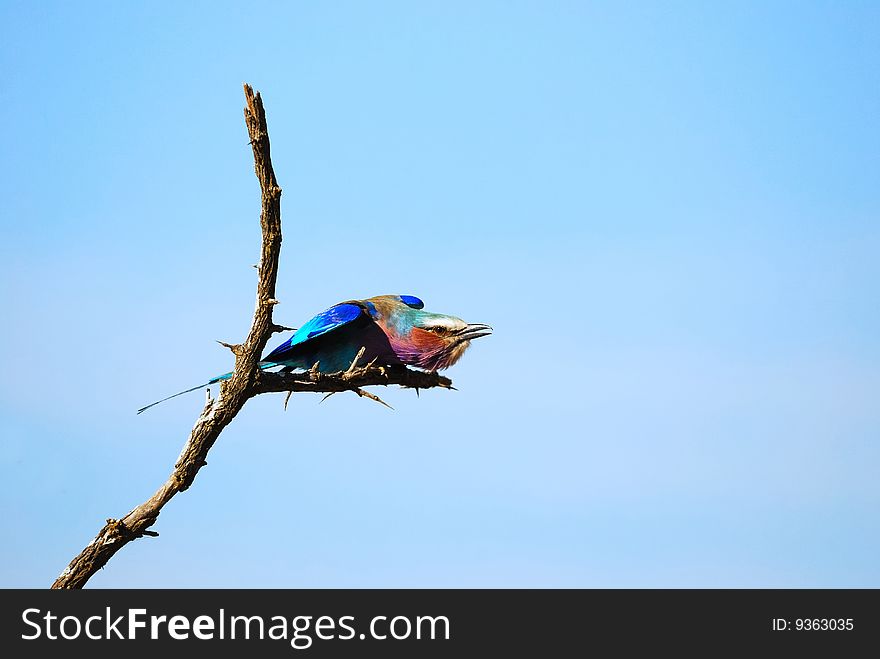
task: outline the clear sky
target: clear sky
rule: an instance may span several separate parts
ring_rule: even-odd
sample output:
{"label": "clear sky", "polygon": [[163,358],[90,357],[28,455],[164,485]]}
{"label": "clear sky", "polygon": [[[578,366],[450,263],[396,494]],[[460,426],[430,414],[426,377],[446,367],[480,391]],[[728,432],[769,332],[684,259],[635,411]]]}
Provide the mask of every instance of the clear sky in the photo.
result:
{"label": "clear sky", "polygon": [[0,586],[48,586],[109,517],[123,516],[165,480],[204,401],[197,392],[136,416],[139,406],[228,370],[232,359],[214,340],[241,341],[252,319],[259,240],[259,193],[242,116],[244,81],[263,93],[283,204],[283,246],[275,320],[293,327],[337,301],[386,293],[417,294],[432,310],[495,326],[449,373],[460,391],[378,391],[396,411],[353,396],[295,395],[284,413],[281,394],[253,399],[217,442],[192,489],[173,499],[154,526],[161,536],[131,543],[89,582],[93,587],[808,587],[880,587],[880,16],[876,2],[597,3],[531,2],[38,3],[0,2],[0,189],[2,300],[0,407]]}

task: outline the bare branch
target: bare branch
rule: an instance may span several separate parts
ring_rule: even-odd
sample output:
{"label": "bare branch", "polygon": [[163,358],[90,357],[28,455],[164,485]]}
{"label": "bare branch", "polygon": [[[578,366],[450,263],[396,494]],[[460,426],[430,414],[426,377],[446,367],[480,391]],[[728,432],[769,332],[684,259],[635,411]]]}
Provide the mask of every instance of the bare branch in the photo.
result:
{"label": "bare branch", "polygon": [[313,370],[297,373],[273,373],[265,371],[258,373],[252,391],[254,395],[275,392],[297,392],[332,393],[351,391],[369,386],[386,386],[397,385],[405,388],[422,389],[437,388],[454,389],[450,379],[435,372],[425,372],[401,366],[375,366],[367,365],[341,372],[326,374]]}
{"label": "bare branch", "polygon": [[104,566],[111,557],[128,542],[149,533],[147,529],[154,524],[162,508],[174,495],[190,486],[201,467],[205,465],[208,452],[225,426],[229,424],[253,392],[260,357],[273,330],[272,309],[276,303],[275,290],[281,242],[280,202],[281,190],[277,183],[271,162],[266,119],[261,96],[245,83],[244,90],[246,100],[245,119],[253,151],[256,175],[260,184],[262,203],[261,216],[262,240],[256,308],[252,325],[244,344],[230,347],[236,355],[233,377],[221,385],[219,397],[207,403],[196,423],[167,481],[146,501],[118,520],[109,519],[92,542],[74,559],[51,586],[58,589],[81,588],[96,571]]}

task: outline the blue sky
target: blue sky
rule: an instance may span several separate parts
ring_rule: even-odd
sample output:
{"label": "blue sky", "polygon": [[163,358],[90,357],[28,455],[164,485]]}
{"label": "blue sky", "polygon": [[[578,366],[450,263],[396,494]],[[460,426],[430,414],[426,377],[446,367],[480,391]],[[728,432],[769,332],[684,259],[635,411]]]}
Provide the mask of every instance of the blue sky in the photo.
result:
{"label": "blue sky", "polygon": [[495,326],[449,373],[460,391],[379,391],[395,412],[353,396],[294,396],[286,413],[277,394],[252,400],[219,440],[193,487],[168,504],[155,527],[161,537],[131,543],[89,582],[92,587],[880,587],[880,404],[880,126],[880,8],[872,2],[668,3],[276,3],[32,3],[0,3],[2,303],[0,406],[0,586],[46,587],[110,517],[119,517],[149,496],[166,477],[204,401],[197,392],[136,416],[137,407],[230,369],[230,354],[214,340],[240,341],[251,323],[259,240],[259,194],[242,117],[244,81],[264,94],[276,172],[285,195],[276,321],[293,327],[339,300],[389,293],[417,294],[431,309]]}

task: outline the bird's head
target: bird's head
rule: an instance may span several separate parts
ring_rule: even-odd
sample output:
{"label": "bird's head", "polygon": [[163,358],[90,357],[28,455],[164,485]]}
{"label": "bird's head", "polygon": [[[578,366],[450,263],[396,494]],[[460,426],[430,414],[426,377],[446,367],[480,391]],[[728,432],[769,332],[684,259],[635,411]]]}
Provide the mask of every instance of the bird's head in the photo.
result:
{"label": "bird's head", "polygon": [[457,317],[433,313],[423,312],[416,316],[412,331],[414,343],[420,348],[416,365],[431,370],[439,370],[448,368],[457,362],[469,346],[471,340],[492,334],[492,328],[484,324],[469,324]]}
{"label": "bird's head", "polygon": [[[422,301],[411,296],[383,296],[376,307],[379,312],[377,322],[383,327],[398,358],[406,364],[433,371],[449,368],[460,359],[472,340],[492,334],[492,328],[484,324],[470,324],[457,317],[424,311]],[[378,298],[371,298],[375,303]]]}

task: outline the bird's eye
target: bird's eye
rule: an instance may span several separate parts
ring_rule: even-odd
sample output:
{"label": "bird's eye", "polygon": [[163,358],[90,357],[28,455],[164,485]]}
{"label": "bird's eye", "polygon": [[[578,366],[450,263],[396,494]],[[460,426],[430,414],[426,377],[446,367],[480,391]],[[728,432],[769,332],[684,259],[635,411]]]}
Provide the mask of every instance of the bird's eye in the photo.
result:
{"label": "bird's eye", "polygon": [[423,328],[426,330],[433,333],[438,334],[444,334],[448,331],[447,328],[440,326],[430,326]]}

